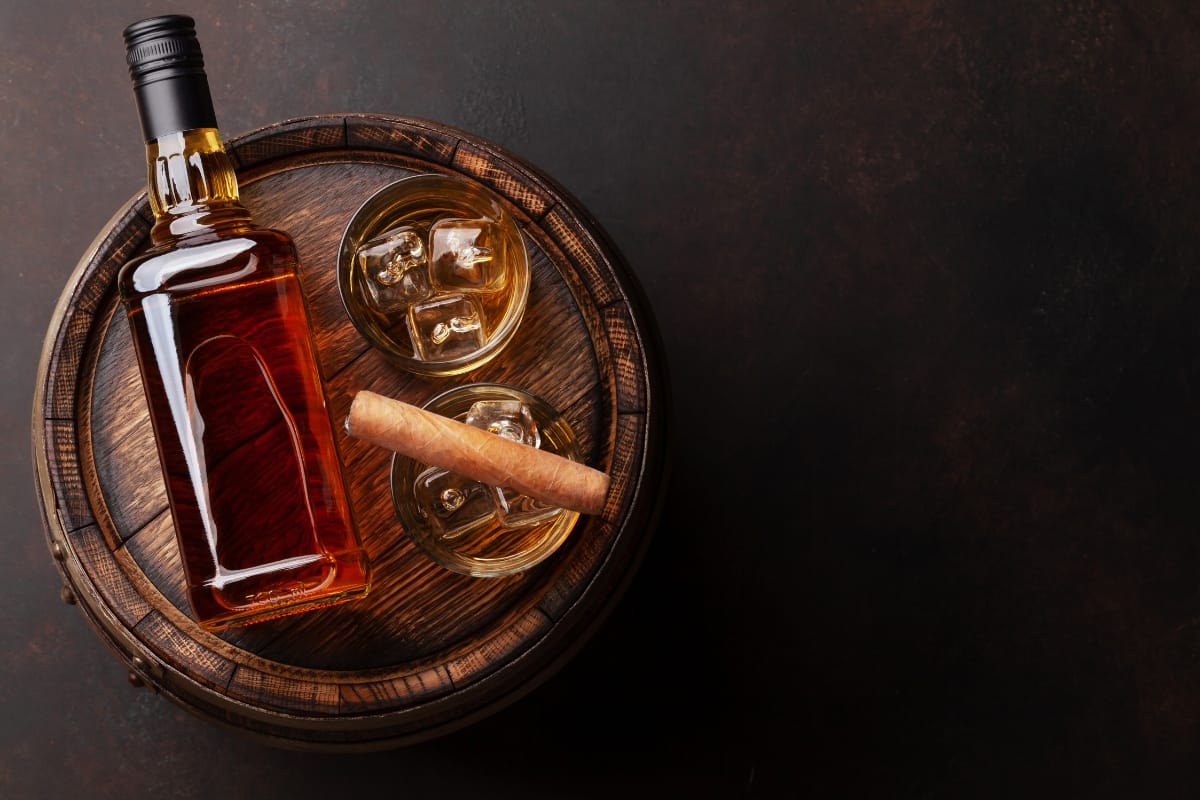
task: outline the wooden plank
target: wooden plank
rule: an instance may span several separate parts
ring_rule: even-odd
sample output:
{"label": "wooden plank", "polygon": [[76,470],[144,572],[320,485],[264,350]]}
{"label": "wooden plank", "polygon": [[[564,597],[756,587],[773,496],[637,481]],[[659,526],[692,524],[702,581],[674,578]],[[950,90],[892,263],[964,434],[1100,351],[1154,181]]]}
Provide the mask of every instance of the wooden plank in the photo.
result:
{"label": "wooden plank", "polygon": [[221,653],[216,652],[194,637],[180,630],[172,620],[157,611],[152,611],[133,629],[138,636],[165,666],[223,696],[236,665]]}
{"label": "wooden plank", "polygon": [[611,464],[609,468],[610,488],[601,517],[619,530],[632,505],[635,493],[641,489],[646,465],[645,439],[646,435],[646,416],[634,413],[618,414]]}
{"label": "wooden plank", "polygon": [[456,688],[461,689],[497,671],[533,646],[551,627],[552,621],[538,609],[532,609],[512,625],[487,639],[467,653],[451,660],[446,664],[446,668]]}
{"label": "wooden plank", "polygon": [[339,713],[341,702],[341,693],[336,683],[318,679],[306,670],[282,670],[270,673],[239,664],[225,690],[225,694],[232,700],[262,709],[288,711],[317,716],[335,716]]}
{"label": "wooden plank", "polygon": [[386,118],[370,115],[347,115],[346,120],[348,146],[354,148],[377,149],[411,156],[444,165],[449,164],[459,143],[459,137],[449,129],[408,119],[408,124],[399,125],[397,118]]}
{"label": "wooden plank", "polygon": [[49,419],[44,421],[45,445],[48,452],[49,476],[55,496],[55,504],[61,523],[67,533],[96,522],[84,486],[83,477],[80,469],[76,428],[74,420]]}
{"label": "wooden plank", "polygon": [[491,149],[464,142],[459,145],[454,155],[453,166],[461,172],[475,178],[514,204],[523,213],[533,220],[539,220],[554,203],[554,197],[543,183],[519,168],[512,162],[501,158]]}
{"label": "wooden plank", "polygon": [[373,680],[344,681],[339,684],[341,714],[347,715],[377,712],[382,709],[410,707],[431,700],[448,693],[455,688],[445,665],[438,665],[432,668],[413,673]]}
{"label": "wooden plank", "polygon": [[547,590],[539,602],[538,608],[552,620],[558,621],[569,607],[581,597],[593,575],[597,572],[611,548],[613,541],[613,526],[598,518],[582,518],[564,548],[564,567],[557,579]]}
{"label": "wooden plank", "polygon": [[139,569],[168,602],[182,614],[190,617],[191,610],[188,604],[186,581],[178,549],[175,532],[170,513],[165,508],[160,514],[139,530],[125,538],[124,547]]}
{"label": "wooden plank", "polygon": [[130,628],[136,626],[151,610],[151,606],[128,579],[118,563],[118,559],[109,549],[103,537],[93,524],[69,533],[66,540],[90,581],[93,588],[97,591],[104,602],[105,608]]}
{"label": "wooden plank", "polygon": [[227,148],[237,168],[242,169],[255,166],[267,161],[299,153],[346,147],[345,120],[341,117],[308,117],[285,121],[230,140]]}
{"label": "wooden plank", "polygon": [[556,207],[548,211],[542,221],[542,228],[551,235],[580,273],[584,285],[599,307],[604,307],[623,298],[620,286],[614,282],[612,272],[594,238],[581,228],[577,219],[568,215],[567,209]]}
{"label": "wooden plank", "polygon": [[617,394],[617,411],[623,413],[640,413],[645,411],[647,392],[647,367],[639,334],[627,305],[623,303],[615,303],[603,308],[602,312],[608,341]]}

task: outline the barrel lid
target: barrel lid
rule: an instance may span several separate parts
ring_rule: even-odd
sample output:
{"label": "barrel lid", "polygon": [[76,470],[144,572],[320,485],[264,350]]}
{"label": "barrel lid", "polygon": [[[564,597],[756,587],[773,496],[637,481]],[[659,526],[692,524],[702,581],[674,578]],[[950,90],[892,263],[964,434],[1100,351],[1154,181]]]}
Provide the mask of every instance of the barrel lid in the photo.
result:
{"label": "barrel lid", "polygon": [[151,216],[144,194],[131,199],[102,230],[65,287],[48,331],[36,385],[33,424],[35,472],[50,550],[68,593],[104,641],[128,664],[135,679],[207,719],[284,746],[328,750],[388,747],[425,739],[461,727],[517,699],[561,667],[593,633],[633,576],[657,519],[666,473],[666,389],[655,325],[632,274],[592,217],[548,176],[493,144],[449,126],[405,117],[367,114],[308,117],[270,125],[229,142],[246,203],[261,223],[291,231],[297,243],[331,415],[341,418],[358,387],[418,402],[449,388],[448,380],[402,373],[373,353],[344,316],[331,267],[347,216],[370,192],[403,175],[429,172],[460,175],[481,182],[508,202],[530,249],[533,278],[526,321],[503,355],[458,382],[490,381],[521,386],[551,402],[569,418],[589,462],[608,471],[614,482],[603,514],[586,518],[557,553],[529,573],[496,580],[454,575],[429,560],[397,529],[389,496],[387,452],[352,440],[340,442],[351,498],[377,578],[370,597],[356,603],[215,635],[202,630],[188,616],[172,530],[131,345],[113,289],[116,270],[147,246]]}

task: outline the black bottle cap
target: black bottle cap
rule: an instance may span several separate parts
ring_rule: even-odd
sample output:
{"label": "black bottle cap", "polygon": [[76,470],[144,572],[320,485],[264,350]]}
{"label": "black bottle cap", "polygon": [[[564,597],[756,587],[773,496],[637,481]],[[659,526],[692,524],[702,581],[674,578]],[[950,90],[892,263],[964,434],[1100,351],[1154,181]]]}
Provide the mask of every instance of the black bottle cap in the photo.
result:
{"label": "black bottle cap", "polygon": [[200,45],[196,36],[193,18],[181,15],[168,15],[141,20],[128,26],[124,32],[128,64],[145,140],[149,141],[170,133],[199,128],[216,128],[216,123]]}

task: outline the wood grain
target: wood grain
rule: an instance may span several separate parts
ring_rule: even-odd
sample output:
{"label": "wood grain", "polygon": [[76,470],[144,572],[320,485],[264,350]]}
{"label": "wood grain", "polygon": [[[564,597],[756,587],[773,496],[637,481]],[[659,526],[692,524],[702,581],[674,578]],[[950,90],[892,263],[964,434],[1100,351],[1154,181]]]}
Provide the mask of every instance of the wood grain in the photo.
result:
{"label": "wood grain", "polygon": [[239,170],[255,166],[275,158],[292,156],[297,153],[328,149],[344,149],[346,145],[345,119],[339,117],[307,118],[282,122],[243,137],[237,146],[230,148],[230,153]]}
{"label": "wood grain", "polygon": [[[290,120],[231,142],[245,203],[261,224],[290,231],[296,243],[326,392],[353,511],[374,570],[371,594],[354,603],[212,635],[191,621],[169,512],[128,331],[112,287],[117,268],[148,243],[144,199],[135,199],[101,236],[65,293],[39,377],[42,426],[35,457],[50,479],[45,503],[49,537],[70,549],[62,567],[91,623],[163,695],[200,714],[279,741],[329,749],[406,743],[453,729],[519,696],[544,679],[588,636],[620,594],[652,530],[664,453],[654,410],[663,387],[645,351],[650,322],[629,302],[631,278],[586,214],[531,166],[461,131],[426,121],[373,115]],[[584,462],[609,472],[613,485],[602,514],[583,518],[559,553],[528,572],[502,579],[475,579],[444,570],[418,551],[396,521],[390,497],[390,452],[344,436],[341,425],[355,391],[366,389],[418,405],[453,386],[476,382],[505,382],[540,396],[561,411],[576,432]],[[479,181],[501,195],[520,224],[531,256],[532,284],[527,310],[518,332],[500,357],[467,375],[443,380],[400,372],[358,336],[341,304],[336,279],[336,253],[348,218],[371,193],[397,179],[424,172],[456,173]]]}
{"label": "wood grain", "polygon": [[350,148],[368,150],[380,150],[399,155],[406,155],[437,164],[449,164],[460,141],[461,135],[444,126],[423,123],[418,120],[403,121],[399,118],[391,118],[368,115],[347,115],[346,120],[347,144]]}

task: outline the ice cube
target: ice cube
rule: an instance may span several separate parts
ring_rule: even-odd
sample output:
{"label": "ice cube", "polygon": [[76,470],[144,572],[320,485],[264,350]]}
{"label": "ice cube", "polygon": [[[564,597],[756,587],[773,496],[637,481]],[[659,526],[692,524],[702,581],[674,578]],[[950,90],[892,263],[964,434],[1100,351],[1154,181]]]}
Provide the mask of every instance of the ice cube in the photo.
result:
{"label": "ice cube", "polygon": [[471,355],[486,344],[483,311],[471,297],[455,294],[438,296],[430,300],[409,307],[407,322],[415,356],[422,361],[450,360]]}
{"label": "ice cube", "polygon": [[362,283],[366,288],[370,303],[381,313],[388,314],[399,312],[431,296],[433,292],[427,272],[428,259],[424,239],[419,230],[409,227],[401,227],[387,232],[367,242],[358,249],[356,256]]}
{"label": "ice cube", "polygon": [[540,448],[540,436],[537,425],[527,405],[518,400],[485,400],[475,402],[469,410],[465,420],[466,424],[479,428],[517,442]]}
{"label": "ice cube", "polygon": [[[538,427],[527,404],[517,400],[486,400],[475,402],[468,411],[465,423],[511,440],[534,447],[540,447],[541,441]],[[506,528],[520,528],[533,526],[549,520],[561,512],[560,508],[544,504],[515,490],[502,487],[490,487],[498,521]]]}
{"label": "ice cube", "polygon": [[550,520],[562,511],[560,507],[550,506],[512,489],[501,487],[490,487],[492,491],[491,496],[497,520],[506,528],[516,528],[529,527]]}
{"label": "ice cube", "polygon": [[441,468],[431,467],[420,473],[414,481],[413,494],[417,507],[440,537],[444,539],[453,539],[482,527],[492,521],[496,512],[493,488]]}
{"label": "ice cube", "polygon": [[465,219],[451,218],[436,221],[430,231],[430,276],[433,284],[438,290],[459,292],[492,291],[503,287],[505,280],[505,267],[499,225],[486,219]]}

